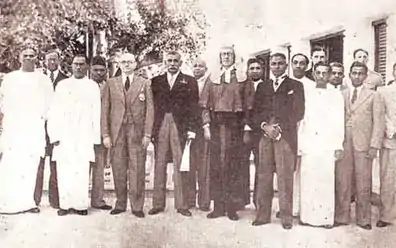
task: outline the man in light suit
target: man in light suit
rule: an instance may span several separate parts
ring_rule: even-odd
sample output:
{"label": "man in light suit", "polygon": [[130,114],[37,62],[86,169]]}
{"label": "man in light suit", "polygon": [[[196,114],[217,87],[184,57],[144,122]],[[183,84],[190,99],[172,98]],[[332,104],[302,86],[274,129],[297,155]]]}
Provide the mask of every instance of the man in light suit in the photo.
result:
{"label": "man in light suit", "polygon": [[[129,53],[124,53],[120,59],[120,63],[122,72],[120,76],[108,80],[104,87],[103,92],[101,124],[102,131],[103,143],[106,148],[112,147],[111,154],[111,162],[117,200],[114,209],[109,213],[115,215],[126,211],[127,203],[127,193],[129,196],[132,212],[136,217],[141,218],[145,217],[143,210],[145,195],[145,166],[146,150],[150,142],[154,118],[154,108],[150,82],[143,78],[137,76],[134,72],[136,65],[135,56]],[[129,178],[129,192],[127,184]]]}
{"label": "man in light suit", "polygon": [[379,209],[379,220],[375,226],[382,228],[391,225],[396,216],[396,203],[395,199],[396,191],[396,84],[392,84],[387,86],[383,87],[378,90],[381,97],[381,102],[382,108],[385,113],[385,135],[380,153],[380,196],[382,205]]}
{"label": "man in light suit", "polygon": [[367,77],[368,69],[364,63],[358,62],[354,62],[351,66],[349,75],[352,83],[351,89],[346,89],[342,92],[344,97],[346,114],[345,121],[346,124],[344,146],[344,157],[336,166],[336,194],[335,217],[335,226],[346,225],[350,223],[350,204],[352,183],[354,178],[356,193],[356,221],[358,226],[367,230],[371,230],[371,208],[370,199],[372,183],[372,161],[377,155],[382,143],[384,119],[381,109],[379,95],[374,91],[362,86]]}
{"label": "man in light suit", "polygon": [[[382,75],[377,72],[370,70],[368,70],[367,78],[365,80],[364,85],[370,89],[376,90],[379,87],[385,85],[385,83],[383,80]],[[354,60],[355,61],[363,63],[367,65],[368,59],[368,52],[365,50],[360,48],[355,50],[353,54]]]}

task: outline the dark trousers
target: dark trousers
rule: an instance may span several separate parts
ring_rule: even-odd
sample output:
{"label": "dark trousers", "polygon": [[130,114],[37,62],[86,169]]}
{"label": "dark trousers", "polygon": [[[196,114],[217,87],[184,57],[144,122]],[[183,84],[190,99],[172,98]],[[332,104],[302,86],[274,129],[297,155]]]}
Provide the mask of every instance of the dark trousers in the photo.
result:
{"label": "dark trousers", "polygon": [[238,131],[237,115],[233,113],[212,113],[212,120],[210,124],[211,133],[210,150],[210,180],[211,196],[214,201],[214,210],[220,212],[234,212],[236,209],[235,203],[238,199],[238,188],[240,178],[238,174],[239,170],[239,161],[237,157],[238,153],[239,129]]}
{"label": "dark trousers", "polygon": [[192,141],[191,146],[191,157],[190,166],[189,195],[189,206],[192,207],[196,206],[197,184],[198,180],[198,204],[200,208],[208,208],[210,204],[209,179],[209,146],[205,139],[202,131],[197,133],[196,138]]}
{"label": "dark trousers", "polygon": [[99,145],[95,145],[95,162],[91,164],[92,178],[91,201],[91,206],[94,207],[101,207],[105,205],[106,204],[103,198],[104,196],[104,172],[105,164],[107,163],[107,159],[108,149],[105,148],[103,144]]}
{"label": "dark trousers", "polygon": [[[49,190],[49,202],[51,207],[55,208],[59,208],[59,195],[58,190],[57,175],[56,162],[52,161],[50,156],[50,169]],[[41,158],[37,173],[36,182],[34,193],[34,200],[37,206],[38,205],[39,205],[41,201],[43,188],[44,168],[45,164],[45,158]]]}
{"label": "dark trousers", "polygon": [[278,141],[274,141],[262,135],[259,145],[259,165],[257,168],[258,183],[257,196],[257,203],[258,207],[256,216],[256,220],[266,222],[270,222],[271,218],[272,202],[274,194],[273,183],[273,177],[275,170],[277,174],[279,203],[280,211],[280,217],[282,224],[291,224],[293,219],[292,213],[293,207],[293,186],[295,162],[295,154],[291,149],[288,143],[283,138]]}
{"label": "dark trousers", "polygon": [[145,166],[146,152],[142,146],[142,142],[143,134],[140,128],[132,124],[123,124],[120,129],[119,134],[111,153],[111,161],[115,190],[117,199],[114,209],[126,210],[128,195],[132,211],[142,211],[145,198]]}

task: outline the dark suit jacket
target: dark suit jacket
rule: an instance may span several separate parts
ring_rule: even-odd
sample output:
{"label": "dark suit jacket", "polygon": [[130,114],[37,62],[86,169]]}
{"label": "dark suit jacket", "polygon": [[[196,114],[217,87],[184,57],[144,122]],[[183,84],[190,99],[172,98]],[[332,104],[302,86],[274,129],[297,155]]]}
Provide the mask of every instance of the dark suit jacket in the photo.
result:
{"label": "dark suit jacket", "polygon": [[53,86],[54,84],[54,89],[55,89],[59,82],[64,79],[69,78],[62,72],[60,70],[57,76],[54,81]]}
{"label": "dark suit jacket", "polygon": [[261,130],[261,124],[264,122],[272,124],[277,123],[279,124],[282,130],[282,136],[288,143],[293,152],[297,152],[297,123],[303,119],[305,109],[304,105],[305,104],[303,83],[286,77],[276,92],[274,92],[272,80],[268,80],[258,85],[253,104],[253,129],[257,130]]}
{"label": "dark suit jacket", "polygon": [[153,95],[154,105],[154,120],[153,135],[155,140],[157,140],[160,127],[166,113],[172,113],[175,122],[178,130],[182,147],[183,147],[187,138],[187,132],[190,131],[196,133],[199,125],[198,118],[199,109],[198,102],[199,96],[197,82],[193,77],[186,75],[180,72],[171,90],[167,79],[167,75],[166,73],[153,78],[151,86]]}
{"label": "dark suit jacket", "polygon": [[132,120],[135,127],[137,140],[140,142],[144,135],[151,137],[153,124],[154,112],[152,94],[149,81],[135,74],[129,90],[126,93],[122,80],[122,76],[111,78],[104,84],[102,91],[101,127],[102,138],[110,137],[112,142],[115,143],[118,137],[119,131],[124,120],[126,111],[130,111]]}
{"label": "dark suit jacket", "polygon": [[313,76],[313,69],[312,68],[305,72],[306,77],[313,81],[315,81],[315,80]]}

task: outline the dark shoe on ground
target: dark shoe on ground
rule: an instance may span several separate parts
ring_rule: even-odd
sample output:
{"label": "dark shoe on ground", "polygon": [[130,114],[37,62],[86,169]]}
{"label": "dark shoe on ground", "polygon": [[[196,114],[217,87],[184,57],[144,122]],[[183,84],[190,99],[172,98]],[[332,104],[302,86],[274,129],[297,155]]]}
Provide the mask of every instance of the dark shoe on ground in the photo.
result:
{"label": "dark shoe on ground", "polygon": [[184,216],[191,217],[192,215],[192,213],[188,210],[182,209],[178,209],[177,212],[178,213]]}
{"label": "dark shoe on ground", "polygon": [[271,221],[266,221],[254,220],[252,223],[253,226],[259,226],[263,225],[271,223],[269,222]]}
{"label": "dark shoe on ground", "polygon": [[228,212],[227,215],[230,220],[235,221],[239,220],[239,216],[238,216],[237,212],[233,211],[234,212]]}
{"label": "dark shoe on ground", "polygon": [[32,208],[26,211],[28,213],[40,213],[40,209],[36,207],[37,208]]}
{"label": "dark shoe on ground", "polygon": [[369,224],[365,225],[356,225],[363,229],[367,230],[371,230],[372,228],[373,227]]}
{"label": "dark shoe on ground", "polygon": [[381,228],[386,227],[391,225],[393,224],[388,222],[382,221],[381,220],[376,223],[376,227]]}
{"label": "dark shoe on ground", "polygon": [[144,212],[142,211],[132,211],[132,214],[139,218],[144,218],[145,216]]}
{"label": "dark shoe on ground", "polygon": [[117,209],[113,209],[110,213],[110,215],[117,215],[121,213],[125,212],[125,210]]}
{"label": "dark shoe on ground", "polygon": [[275,217],[279,219],[280,217],[280,211],[277,211]]}
{"label": "dark shoe on ground", "polygon": [[164,210],[164,209],[157,208],[153,208],[147,213],[150,215],[154,215],[158,214],[165,211]]}
{"label": "dark shoe on ground", "polygon": [[69,214],[69,210],[61,209],[60,208],[57,212],[57,215],[60,216],[64,216]]}
{"label": "dark shoe on ground", "polygon": [[50,207],[54,209],[59,209],[59,205],[51,204],[50,203]]}
{"label": "dark shoe on ground", "polygon": [[333,227],[337,227],[350,225],[348,223],[334,222]]}
{"label": "dark shoe on ground", "polygon": [[207,215],[208,220],[209,219],[213,219],[221,217],[223,217],[226,215],[224,214],[226,213],[217,211],[213,211]]}
{"label": "dark shoe on ground", "polygon": [[78,215],[84,216],[88,215],[88,210],[74,210],[74,213]]}
{"label": "dark shoe on ground", "polygon": [[210,207],[206,206],[202,207],[199,208],[199,209],[204,212],[209,212],[211,210]]}
{"label": "dark shoe on ground", "polygon": [[292,225],[293,227],[292,223],[285,223],[281,225],[283,226],[282,227],[287,230],[288,230],[292,229]]}
{"label": "dark shoe on ground", "polygon": [[112,206],[105,204],[106,205],[98,206],[93,206],[91,207],[95,209],[106,210],[111,210],[112,208]]}
{"label": "dark shoe on ground", "polygon": [[321,225],[320,227],[327,229],[331,229],[335,226],[331,225]]}

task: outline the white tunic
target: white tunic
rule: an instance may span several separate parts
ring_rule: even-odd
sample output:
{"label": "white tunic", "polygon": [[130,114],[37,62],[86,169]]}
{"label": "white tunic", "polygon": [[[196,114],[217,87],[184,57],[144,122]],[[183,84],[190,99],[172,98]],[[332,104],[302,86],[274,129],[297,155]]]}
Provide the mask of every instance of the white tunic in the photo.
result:
{"label": "white tunic", "polygon": [[320,89],[318,88],[308,91],[306,95],[306,106],[304,119],[301,124],[299,132],[299,148],[301,155],[301,160],[300,217],[301,221],[308,224],[317,226],[333,224],[334,209],[335,160],[334,154],[335,150],[341,150],[344,137],[344,102],[341,92],[331,87],[327,89]]}
{"label": "white tunic", "polygon": [[44,126],[48,111],[53,95],[53,87],[51,82],[45,75],[40,72],[31,72],[15,71],[5,75],[0,91],[1,107],[1,111],[4,116],[2,122],[3,131],[0,138],[0,147],[2,154],[2,158],[0,162],[0,213],[14,213],[28,210],[36,206],[33,199],[36,177],[40,156],[44,156],[46,143]]}
{"label": "white tunic", "polygon": [[91,161],[95,161],[94,144],[100,144],[100,90],[96,82],[86,78],[81,79],[69,78],[64,80],[57,86],[54,98],[54,102],[50,112],[48,123],[48,131],[51,142],[60,141],[59,145],[54,147],[52,159],[57,161],[58,179],[58,184],[60,200],[60,208],[65,209],[73,208],[78,209],[87,209],[88,205],[89,167]]}

